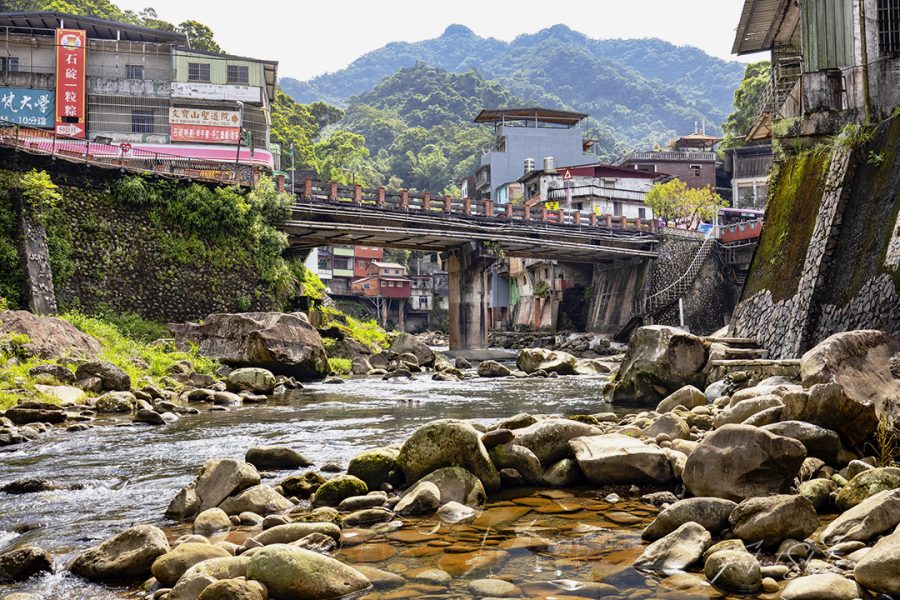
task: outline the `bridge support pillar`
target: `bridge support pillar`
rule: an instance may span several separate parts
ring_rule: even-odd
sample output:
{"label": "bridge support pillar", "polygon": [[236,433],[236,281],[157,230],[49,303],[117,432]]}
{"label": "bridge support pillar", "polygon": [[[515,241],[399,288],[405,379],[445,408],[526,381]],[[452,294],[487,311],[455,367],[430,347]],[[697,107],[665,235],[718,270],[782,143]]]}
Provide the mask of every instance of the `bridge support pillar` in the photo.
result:
{"label": "bridge support pillar", "polygon": [[481,242],[469,242],[450,251],[445,262],[445,267],[449,276],[449,346],[451,351],[461,350],[484,349],[488,348],[488,298],[487,269],[496,259],[489,254]]}

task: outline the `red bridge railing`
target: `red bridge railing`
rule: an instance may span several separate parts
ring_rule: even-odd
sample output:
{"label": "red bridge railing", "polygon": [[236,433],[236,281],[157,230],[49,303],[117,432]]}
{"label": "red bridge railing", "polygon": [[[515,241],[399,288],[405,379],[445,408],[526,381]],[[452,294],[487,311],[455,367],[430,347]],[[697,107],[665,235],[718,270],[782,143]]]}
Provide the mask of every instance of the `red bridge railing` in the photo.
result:
{"label": "red bridge railing", "polygon": [[596,227],[657,233],[658,223],[653,219],[629,218],[622,216],[587,214],[577,210],[563,208],[548,211],[543,205],[529,206],[521,204],[496,204],[491,200],[478,201],[468,198],[458,199],[447,195],[433,196],[429,193],[411,193],[406,190],[390,191],[383,186],[376,188],[365,188],[359,185],[346,186],[333,182],[324,182],[306,178],[302,188],[297,190],[297,196],[304,200],[349,205],[372,207],[388,210],[431,215],[446,215],[483,218],[500,221],[527,221],[537,223],[559,224]]}

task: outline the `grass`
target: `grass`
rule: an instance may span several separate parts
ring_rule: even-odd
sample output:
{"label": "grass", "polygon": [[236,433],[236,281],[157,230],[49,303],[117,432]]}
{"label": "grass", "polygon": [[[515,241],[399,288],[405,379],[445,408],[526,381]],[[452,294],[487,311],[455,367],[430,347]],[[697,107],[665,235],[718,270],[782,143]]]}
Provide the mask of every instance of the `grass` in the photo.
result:
{"label": "grass", "polygon": [[329,358],[328,361],[330,370],[340,375],[349,375],[351,372],[351,360],[346,358]]}

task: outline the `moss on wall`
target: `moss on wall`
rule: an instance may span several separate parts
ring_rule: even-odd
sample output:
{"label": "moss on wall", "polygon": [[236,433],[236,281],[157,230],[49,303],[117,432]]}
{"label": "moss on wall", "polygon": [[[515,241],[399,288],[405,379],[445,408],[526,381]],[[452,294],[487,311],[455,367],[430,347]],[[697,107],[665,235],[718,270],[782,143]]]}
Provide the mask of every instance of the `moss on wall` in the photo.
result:
{"label": "moss on wall", "polygon": [[792,156],[786,157],[773,177],[774,181],[765,216],[765,223],[743,292],[743,299],[747,299],[764,290],[770,290],[774,301],[784,300],[796,294],[808,248],[825,188],[826,173],[830,158],[829,153],[806,150]]}

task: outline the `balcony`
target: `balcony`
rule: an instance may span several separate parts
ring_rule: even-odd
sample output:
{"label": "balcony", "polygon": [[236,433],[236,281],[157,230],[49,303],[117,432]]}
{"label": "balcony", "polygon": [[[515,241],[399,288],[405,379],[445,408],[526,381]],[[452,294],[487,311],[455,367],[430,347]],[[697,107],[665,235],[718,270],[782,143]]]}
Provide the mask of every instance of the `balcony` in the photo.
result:
{"label": "balcony", "polygon": [[715,152],[689,151],[650,151],[648,152],[632,152],[621,160],[619,164],[637,161],[642,161],[655,162],[659,161],[678,162],[715,162],[717,157]]}
{"label": "balcony", "polygon": [[603,198],[633,202],[643,202],[646,193],[638,191],[626,190],[595,185],[587,185],[585,186],[575,186],[571,188],[560,188],[548,190],[547,200],[566,200],[568,189],[572,189],[572,198]]}

